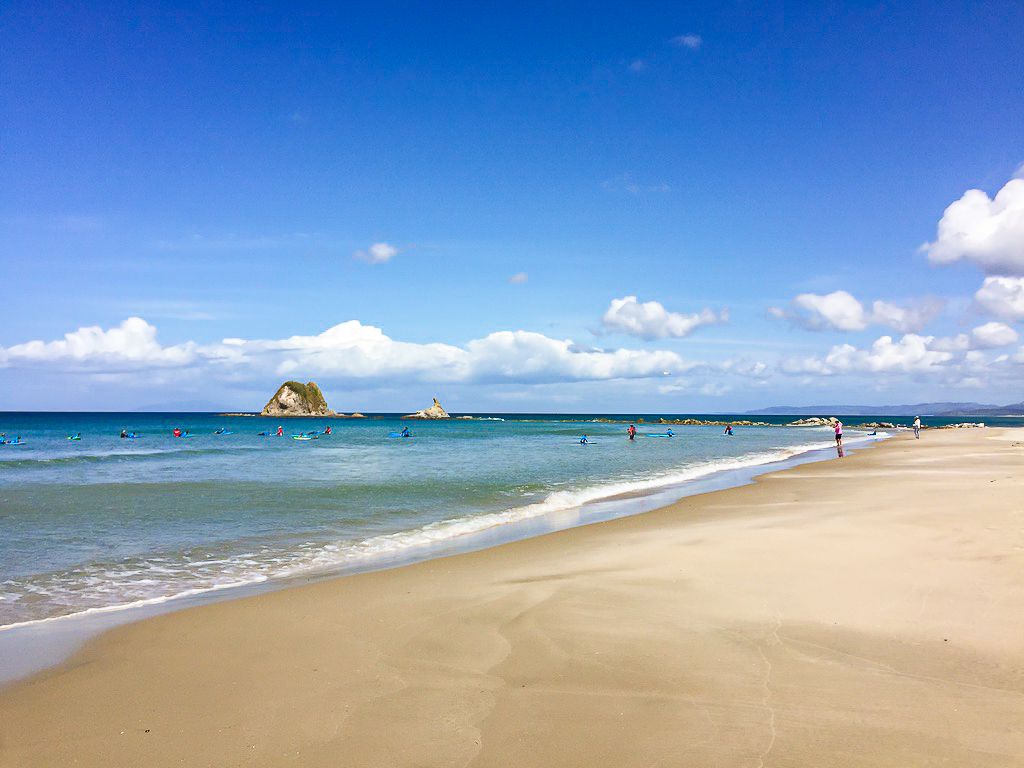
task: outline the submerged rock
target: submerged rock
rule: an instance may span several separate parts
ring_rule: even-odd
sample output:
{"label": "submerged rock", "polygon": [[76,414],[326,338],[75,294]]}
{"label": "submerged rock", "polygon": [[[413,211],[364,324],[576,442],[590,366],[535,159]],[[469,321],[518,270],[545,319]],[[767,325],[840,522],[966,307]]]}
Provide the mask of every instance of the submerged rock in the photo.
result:
{"label": "submerged rock", "polygon": [[[766,422],[759,422],[747,420],[703,420],[690,418],[684,419],[668,419],[663,417],[658,419],[655,423],[667,425],[696,426],[745,426],[749,427],[754,426],[774,426]],[[643,419],[639,419],[636,423],[643,423]]]}
{"label": "submerged rock", "polygon": [[406,415],[400,418],[407,419],[421,419],[425,420],[440,419],[445,419],[450,418],[449,414],[442,407],[437,398],[433,398],[433,405],[430,407],[412,414]]}
{"label": "submerged rock", "polygon": [[325,398],[315,382],[309,382],[305,385],[298,382],[290,381],[282,385],[261,412],[261,416],[284,417],[291,417],[314,416],[320,417],[337,415],[328,408]]}

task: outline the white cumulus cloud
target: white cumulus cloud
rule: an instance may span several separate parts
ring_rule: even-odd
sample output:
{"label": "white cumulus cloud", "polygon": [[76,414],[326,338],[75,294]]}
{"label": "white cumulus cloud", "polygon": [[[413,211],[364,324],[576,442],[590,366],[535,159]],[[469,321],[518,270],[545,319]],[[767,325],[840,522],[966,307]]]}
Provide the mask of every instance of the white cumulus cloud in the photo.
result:
{"label": "white cumulus cloud", "polygon": [[1015,343],[1019,340],[1019,334],[1012,328],[1001,322],[993,321],[974,328],[971,333],[972,347],[977,348],[994,348],[1006,346]]}
{"label": "white cumulus cloud", "polygon": [[500,331],[461,346],[439,343],[420,344],[393,340],[379,329],[354,320],[341,323],[315,335],[297,335],[280,339],[252,339],[228,338],[216,343],[202,345],[192,341],[163,347],[156,339],[156,328],[139,318],[130,318],[116,328],[105,330],[97,327],[81,328],[54,342],[33,341],[0,349],[0,368],[51,366],[55,370],[111,373],[190,366],[214,376],[262,379],[269,370],[280,376],[319,376],[338,381],[394,380],[433,382],[555,382],[657,377],[690,369],[694,366],[672,351],[610,350],[583,348],[570,339],[561,340],[526,331]]}
{"label": "white cumulus cloud", "polygon": [[620,299],[613,299],[601,322],[607,330],[649,340],[667,338],[680,338],[688,335],[701,326],[727,323],[729,318],[728,313],[725,309],[718,314],[707,308],[699,313],[686,315],[666,310],[663,305],[655,301],[639,303],[636,296],[626,296]]}
{"label": "white cumulus cloud", "polygon": [[156,339],[156,328],[139,317],[129,317],[117,327],[105,330],[97,326],[83,327],[64,335],[64,339],[45,342],[37,340],[0,349],[0,367],[53,364],[62,367],[74,365],[115,370],[136,369],[142,367],[169,367],[189,365],[197,360],[198,346],[193,342],[163,347]]}
{"label": "white cumulus cloud", "polygon": [[550,381],[563,380],[600,380],[624,378],[643,378],[663,375],[664,371],[679,372],[690,367],[676,353],[668,351],[610,350],[581,350],[570,340],[552,339],[541,334],[523,331],[500,331],[466,344],[471,363],[470,378],[476,380]]}
{"label": "white cumulus cloud", "polygon": [[975,302],[984,310],[998,317],[1009,320],[1024,318],[1024,278],[991,276],[985,279],[981,288],[975,293]]}
{"label": "white cumulus cloud", "polygon": [[792,374],[803,373],[814,373],[822,375],[831,375],[844,373],[923,372],[939,368],[953,359],[953,353],[932,348],[935,337],[906,334],[897,342],[890,336],[882,336],[867,349],[859,349],[849,344],[836,345],[822,358],[784,359],[781,368],[784,372]]}
{"label": "white cumulus cloud", "polygon": [[1010,181],[991,200],[985,192],[975,189],[966,191],[962,197],[948,206],[938,225],[937,240],[924,244],[922,249],[934,264],[948,264],[964,260],[975,264],[989,274],[1002,275],[1024,275],[1024,179],[1017,178]]}
{"label": "white cumulus cloud", "polygon": [[856,298],[846,291],[839,290],[826,295],[802,294],[796,297],[792,303],[796,308],[806,310],[810,313],[809,326],[818,327],[824,324],[843,331],[854,331],[866,329],[868,322],[863,305]]}
{"label": "white cumulus cloud", "polygon": [[398,249],[384,242],[372,244],[366,251],[357,251],[353,254],[356,259],[371,264],[380,264],[390,262],[393,257],[398,254]]}
{"label": "white cumulus cloud", "polygon": [[774,307],[769,309],[769,315],[778,318],[787,319],[796,325],[812,330],[832,329],[847,332],[864,330],[872,325],[879,325],[905,333],[919,332],[942,311],[943,303],[936,299],[923,299],[910,306],[901,306],[877,299],[868,307],[847,291],[838,290],[825,295],[811,294],[802,294],[793,299],[788,309]]}

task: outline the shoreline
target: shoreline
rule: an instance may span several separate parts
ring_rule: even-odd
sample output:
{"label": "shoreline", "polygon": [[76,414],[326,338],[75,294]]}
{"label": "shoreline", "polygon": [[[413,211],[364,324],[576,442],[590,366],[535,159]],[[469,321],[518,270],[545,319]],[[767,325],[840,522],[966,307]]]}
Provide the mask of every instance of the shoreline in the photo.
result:
{"label": "shoreline", "polygon": [[[790,456],[754,464],[715,470],[685,481],[591,500],[575,508],[499,524],[450,539],[414,546],[408,550],[311,572],[202,590],[134,604],[117,605],[60,616],[38,619],[0,627],[0,659],[17,659],[0,670],[0,686],[25,679],[62,663],[93,638],[117,627],[204,605],[245,598],[331,579],[406,566],[470,552],[474,552],[563,530],[651,512],[687,497],[748,484],[763,475],[808,463],[835,459],[835,448],[825,447],[805,450]],[[872,447],[882,441],[898,437],[898,431],[868,440],[866,435],[852,441],[847,449],[849,454]]]}
{"label": "shoreline", "polygon": [[1018,501],[1024,486],[1024,438],[1011,429],[929,432],[927,440],[893,439],[837,461],[819,461],[761,475],[754,483],[689,497],[657,510],[395,569],[360,574],[168,614],[104,633],[70,661],[25,682],[0,688],[0,761],[13,766],[178,764],[327,765],[809,765],[834,766],[1017,765],[1023,760],[1024,662],[1024,527]]}

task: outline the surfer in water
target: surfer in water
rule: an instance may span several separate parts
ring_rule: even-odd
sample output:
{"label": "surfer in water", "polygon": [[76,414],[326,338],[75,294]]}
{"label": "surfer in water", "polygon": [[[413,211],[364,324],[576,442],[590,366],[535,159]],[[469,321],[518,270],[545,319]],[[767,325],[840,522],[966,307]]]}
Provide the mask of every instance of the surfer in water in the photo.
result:
{"label": "surfer in water", "polygon": [[588,435],[583,435],[580,440],[580,444],[588,444],[589,442],[587,436]]}

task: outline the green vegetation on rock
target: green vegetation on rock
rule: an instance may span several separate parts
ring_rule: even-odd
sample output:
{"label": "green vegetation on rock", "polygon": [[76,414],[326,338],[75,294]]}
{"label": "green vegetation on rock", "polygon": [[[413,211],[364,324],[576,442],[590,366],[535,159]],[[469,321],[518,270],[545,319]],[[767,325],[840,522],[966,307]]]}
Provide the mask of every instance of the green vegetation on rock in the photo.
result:
{"label": "green vegetation on rock", "polygon": [[315,382],[302,383],[294,381],[288,381],[281,386],[263,409],[263,415],[330,415],[331,412],[321,391]]}

